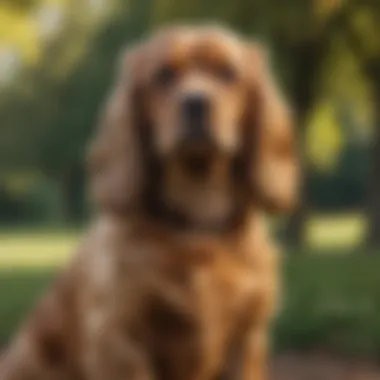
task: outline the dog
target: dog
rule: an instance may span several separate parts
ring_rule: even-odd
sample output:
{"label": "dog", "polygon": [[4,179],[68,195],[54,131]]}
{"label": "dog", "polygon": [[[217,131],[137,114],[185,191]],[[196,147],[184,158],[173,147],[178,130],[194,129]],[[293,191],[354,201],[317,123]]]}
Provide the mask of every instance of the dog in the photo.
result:
{"label": "dog", "polygon": [[123,53],[113,89],[102,115],[89,156],[89,166],[92,194],[98,209],[98,214],[72,261],[24,324],[6,354],[0,368],[0,380],[105,380],[208,380],[223,379],[268,380],[267,365],[269,331],[278,300],[277,248],[266,228],[265,215],[290,211],[297,201],[297,191],[300,181],[292,115],[276,84],[263,46],[216,26],[173,27],[162,30],[146,41]]}

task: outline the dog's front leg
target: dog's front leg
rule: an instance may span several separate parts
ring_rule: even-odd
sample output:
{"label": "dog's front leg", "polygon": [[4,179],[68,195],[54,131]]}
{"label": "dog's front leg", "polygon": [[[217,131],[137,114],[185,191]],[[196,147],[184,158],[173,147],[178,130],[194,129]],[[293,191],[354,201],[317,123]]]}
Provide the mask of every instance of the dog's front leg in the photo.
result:
{"label": "dog's front leg", "polygon": [[242,354],[241,376],[241,380],[268,380],[268,341],[267,332],[265,326],[259,325],[253,328],[244,339]]}
{"label": "dog's front leg", "polygon": [[150,363],[145,351],[141,344],[128,337],[122,331],[111,333],[108,331],[99,331],[99,336],[88,347],[85,367],[87,368],[87,380],[102,380],[106,379],[119,380],[153,380],[154,378]]}
{"label": "dog's front leg", "polygon": [[226,366],[223,372],[222,380],[269,380],[269,338],[273,312],[275,303],[273,293],[264,293],[262,298],[249,308],[254,312],[248,314],[246,322],[236,335],[230,348],[230,354],[226,363]]}
{"label": "dog's front leg", "polygon": [[64,361],[61,362],[59,346],[52,347],[49,342],[42,341],[39,336],[34,335],[32,330],[26,330],[26,333],[21,334],[18,338],[5,353],[3,353],[0,359],[0,380],[71,380],[73,377],[73,368]]}
{"label": "dog's front leg", "polygon": [[267,332],[265,326],[259,325],[252,328],[244,337],[240,337],[231,347],[229,356],[225,367],[218,380],[269,380],[268,369],[268,343]]}

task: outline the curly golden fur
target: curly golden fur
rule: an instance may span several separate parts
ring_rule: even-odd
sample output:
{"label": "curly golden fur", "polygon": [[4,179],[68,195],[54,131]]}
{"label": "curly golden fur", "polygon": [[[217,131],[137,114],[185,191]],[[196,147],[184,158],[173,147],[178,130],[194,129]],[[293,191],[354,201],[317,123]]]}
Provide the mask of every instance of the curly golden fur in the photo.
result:
{"label": "curly golden fur", "polygon": [[114,90],[106,107],[90,153],[90,166],[93,194],[99,210],[99,215],[72,262],[23,327],[0,365],[0,380],[64,379],[77,380],[129,379],[140,380],[212,380],[217,379],[266,380],[267,331],[277,302],[277,263],[274,244],[266,231],[264,217],[266,212],[280,212],[291,208],[297,199],[298,171],[291,116],[273,80],[264,48],[216,27],[177,27],[163,30],[147,41],[123,54]]}

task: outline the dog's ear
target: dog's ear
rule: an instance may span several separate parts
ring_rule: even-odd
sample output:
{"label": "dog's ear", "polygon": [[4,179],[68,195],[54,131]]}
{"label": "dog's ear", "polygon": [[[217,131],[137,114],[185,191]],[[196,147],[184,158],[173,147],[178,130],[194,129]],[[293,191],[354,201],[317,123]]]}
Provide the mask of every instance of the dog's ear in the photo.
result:
{"label": "dog's ear", "polygon": [[251,154],[250,182],[256,199],[266,211],[273,212],[287,211],[293,208],[298,198],[299,178],[299,167],[292,114],[273,78],[265,49],[258,44],[250,44],[249,49],[251,95],[249,110],[249,128],[254,141]]}
{"label": "dog's ear", "polygon": [[138,47],[122,53],[114,86],[101,116],[95,138],[90,148],[89,160],[91,185],[95,201],[103,209],[110,209],[118,212],[122,212],[138,206],[145,176],[142,157],[142,151],[137,111],[139,107],[137,94],[139,81],[138,74],[138,68],[142,49]]}

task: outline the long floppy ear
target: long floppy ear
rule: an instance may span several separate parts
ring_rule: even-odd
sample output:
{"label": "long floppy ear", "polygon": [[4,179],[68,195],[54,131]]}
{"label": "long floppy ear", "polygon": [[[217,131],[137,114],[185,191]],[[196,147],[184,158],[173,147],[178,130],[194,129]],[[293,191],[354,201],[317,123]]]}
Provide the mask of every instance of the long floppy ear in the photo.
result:
{"label": "long floppy ear", "polygon": [[89,160],[91,180],[91,185],[95,202],[99,204],[100,208],[111,210],[115,212],[124,212],[138,205],[144,179],[144,169],[142,161],[141,146],[138,128],[137,101],[136,96],[138,79],[136,70],[138,63],[139,47],[122,54],[121,60],[113,90],[103,111],[95,138],[90,148]]}
{"label": "long floppy ear", "polygon": [[299,178],[299,167],[292,115],[290,111],[274,81],[265,52],[259,44],[250,46],[250,56],[251,68],[255,68],[252,74],[252,78],[255,106],[250,108],[254,115],[249,119],[253,122],[250,128],[254,128],[254,156],[251,169],[251,179],[254,191],[264,209],[271,212],[283,212],[294,208],[298,198]]}

